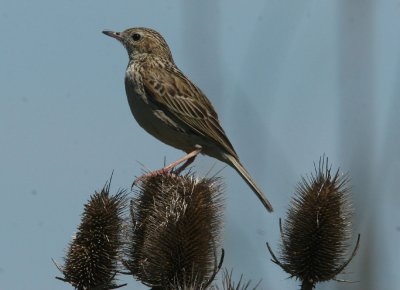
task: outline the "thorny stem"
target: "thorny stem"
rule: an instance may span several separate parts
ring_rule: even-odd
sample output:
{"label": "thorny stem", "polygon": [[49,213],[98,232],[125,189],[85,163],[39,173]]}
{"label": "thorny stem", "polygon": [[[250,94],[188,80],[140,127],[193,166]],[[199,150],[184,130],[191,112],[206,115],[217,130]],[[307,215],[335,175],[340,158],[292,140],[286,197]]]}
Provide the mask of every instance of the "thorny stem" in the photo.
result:
{"label": "thorny stem", "polygon": [[316,284],[312,281],[308,280],[304,280],[302,281],[301,290],[310,290],[314,289],[315,285]]}

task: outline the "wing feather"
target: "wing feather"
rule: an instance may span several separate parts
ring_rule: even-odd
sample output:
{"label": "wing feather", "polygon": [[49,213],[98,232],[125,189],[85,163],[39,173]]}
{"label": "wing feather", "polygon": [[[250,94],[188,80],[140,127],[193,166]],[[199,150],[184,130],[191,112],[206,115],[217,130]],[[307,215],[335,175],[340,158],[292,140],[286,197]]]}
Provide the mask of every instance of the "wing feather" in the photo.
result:
{"label": "wing feather", "polygon": [[192,83],[174,66],[167,67],[158,65],[159,66],[142,67],[141,73],[145,91],[150,101],[164,109],[164,113],[168,114],[174,121],[190,128],[192,132],[198,135],[209,139],[232,155],[237,156],[235,151],[219,122],[218,117],[211,103],[198,87]]}

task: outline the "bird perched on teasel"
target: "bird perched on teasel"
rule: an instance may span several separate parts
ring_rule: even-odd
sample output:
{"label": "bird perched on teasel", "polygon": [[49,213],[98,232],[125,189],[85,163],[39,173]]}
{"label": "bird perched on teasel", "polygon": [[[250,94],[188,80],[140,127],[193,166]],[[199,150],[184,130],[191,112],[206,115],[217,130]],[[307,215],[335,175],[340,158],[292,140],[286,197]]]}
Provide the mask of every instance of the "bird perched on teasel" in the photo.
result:
{"label": "bird perched on teasel", "polygon": [[125,87],[128,100],[132,113],[139,125],[156,138],[169,145],[184,151],[188,154],[180,159],[159,170],[148,173],[144,177],[169,171],[180,164],[186,162],[178,169],[178,173],[190,164],[195,158],[200,153],[213,157],[229,165],[235,169],[252,189],[269,212],[273,211],[272,206],[263,193],[240,162],[238,156],[220,124],[216,112],[211,103],[201,90],[188,79],[175,65],[171,52],[165,40],[157,31],[147,28],[131,28],[122,32],[102,31],[106,35],[114,38],[124,45],[129,55],[129,63],[126,70],[125,79]]}

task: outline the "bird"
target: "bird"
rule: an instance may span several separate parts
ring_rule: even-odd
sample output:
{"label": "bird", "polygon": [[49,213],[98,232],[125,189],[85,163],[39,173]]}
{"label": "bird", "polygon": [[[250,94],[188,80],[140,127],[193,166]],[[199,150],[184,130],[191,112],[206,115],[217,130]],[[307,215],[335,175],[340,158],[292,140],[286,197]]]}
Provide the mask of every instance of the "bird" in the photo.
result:
{"label": "bird", "polygon": [[145,176],[155,175],[173,170],[176,166],[184,162],[178,170],[182,170],[192,162],[199,153],[218,159],[234,168],[249,186],[269,212],[274,211],[271,204],[240,161],[238,156],[219,121],[218,115],[210,101],[202,91],[182,73],[175,63],[170,49],[166,41],[160,33],[153,29],[142,27],[135,27],[119,32],[107,30],[101,31],[106,35],[118,40],[125,48],[129,57],[129,61],[125,74],[125,89],[131,111],[138,124],[147,132],[168,145],[184,151],[187,155],[161,169],[145,174]]}

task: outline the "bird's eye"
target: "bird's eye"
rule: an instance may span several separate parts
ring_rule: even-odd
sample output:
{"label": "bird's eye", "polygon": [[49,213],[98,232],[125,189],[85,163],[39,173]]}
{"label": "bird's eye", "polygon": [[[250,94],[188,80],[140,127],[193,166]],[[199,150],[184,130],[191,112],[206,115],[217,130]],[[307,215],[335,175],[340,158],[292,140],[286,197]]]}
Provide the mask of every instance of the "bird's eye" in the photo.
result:
{"label": "bird's eye", "polygon": [[141,35],[137,33],[135,33],[132,35],[132,39],[135,41],[139,41],[141,39]]}

